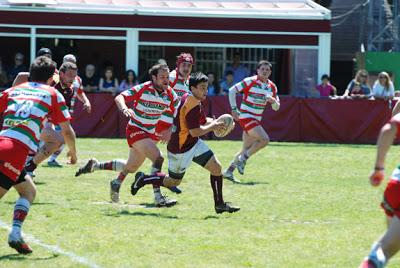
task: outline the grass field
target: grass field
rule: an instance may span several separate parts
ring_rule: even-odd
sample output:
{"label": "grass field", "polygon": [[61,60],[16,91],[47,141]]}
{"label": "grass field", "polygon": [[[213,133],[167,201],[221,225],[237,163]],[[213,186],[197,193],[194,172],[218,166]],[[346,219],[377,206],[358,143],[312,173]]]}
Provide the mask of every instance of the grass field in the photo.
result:
{"label": "grass field", "polygon": [[[72,253],[99,267],[357,267],[362,259],[368,252],[371,244],[385,230],[384,217],[379,205],[384,187],[376,188],[370,187],[367,180],[375,155],[375,146],[298,144],[294,143],[272,143],[269,147],[248,161],[245,176],[241,177],[243,184],[224,183],[225,199],[233,202],[242,208],[237,214],[216,215],[213,209],[212,191],[209,185],[209,175],[194,163],[188,171],[181,186],[184,194],[178,195],[168,192],[169,196],[178,199],[179,204],[172,208],[152,208],[152,190],[148,186],[134,197],[130,196],[129,189],[133,176],[127,178],[121,190],[121,201],[128,204],[113,205],[103,202],[109,200],[109,181],[117,173],[103,171],[75,178],[74,173],[78,166],[61,168],[38,167],[36,180],[38,188],[37,198],[24,225],[24,231],[47,245],[57,246],[64,251]],[[29,256],[17,255],[6,243],[8,231],[0,228],[0,267],[88,267],[66,255],[55,253],[37,244],[31,244],[35,252]],[[90,139],[78,139],[80,164],[90,157],[106,160],[117,158],[126,158],[128,150],[124,140]],[[240,142],[222,141],[208,143],[225,167],[240,146]],[[16,195],[12,189],[0,202],[0,221],[10,224],[13,205]],[[392,148],[385,168],[389,171],[394,168],[400,154],[397,148]],[[396,256],[388,267],[400,267],[400,259]],[[150,165],[147,161],[143,170],[148,171]],[[140,203],[145,206],[134,207]]]}

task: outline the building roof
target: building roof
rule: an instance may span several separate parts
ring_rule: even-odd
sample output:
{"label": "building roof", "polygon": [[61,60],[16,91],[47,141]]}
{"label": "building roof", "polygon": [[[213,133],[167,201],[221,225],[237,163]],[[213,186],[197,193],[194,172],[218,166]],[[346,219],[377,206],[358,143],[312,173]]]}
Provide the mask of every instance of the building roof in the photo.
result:
{"label": "building roof", "polygon": [[246,0],[216,0],[212,1],[204,0],[177,0],[173,1],[165,0],[161,1],[151,0],[0,0],[0,10],[18,11],[22,10],[27,11],[64,12],[73,13],[114,14],[127,14],[159,16],[168,16],[217,17],[248,18],[287,19],[330,20],[332,12],[310,0]]}

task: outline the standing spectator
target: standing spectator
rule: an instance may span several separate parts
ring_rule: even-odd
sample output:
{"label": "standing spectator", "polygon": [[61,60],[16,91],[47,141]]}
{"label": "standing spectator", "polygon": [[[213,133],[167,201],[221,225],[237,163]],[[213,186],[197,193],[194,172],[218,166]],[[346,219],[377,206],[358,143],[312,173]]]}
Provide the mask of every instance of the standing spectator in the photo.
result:
{"label": "standing spectator", "polygon": [[95,66],[91,64],[88,64],[85,68],[85,73],[82,77],[82,82],[83,88],[85,92],[97,92],[99,88],[98,89],[99,84],[99,80],[96,74]]}
{"label": "standing spectator", "polygon": [[5,89],[7,87],[8,79],[7,75],[6,70],[2,62],[2,58],[0,56],[0,92],[1,90],[1,89]]}
{"label": "standing spectator", "polygon": [[360,98],[369,98],[371,95],[371,90],[368,84],[367,85],[368,77],[368,72],[365,70],[359,70],[356,74],[355,78],[349,83],[347,87],[343,96],[343,97]]}
{"label": "standing spectator", "polygon": [[228,71],[232,71],[233,73],[233,78],[234,84],[235,84],[241,81],[249,75],[249,72],[247,68],[240,63],[241,59],[241,55],[239,51],[235,52],[233,56],[233,60],[232,64],[227,66],[225,70],[225,77]]}
{"label": "standing spectator", "polygon": [[330,95],[337,96],[337,90],[330,82],[330,78],[327,74],[323,74],[325,75],[322,75],[321,80],[322,83],[319,85],[317,85],[316,90],[319,91],[320,95],[320,97],[329,97]]}
{"label": "standing spectator", "polygon": [[215,74],[213,72],[209,72],[207,73],[208,81],[208,96],[215,96],[220,94],[220,88],[218,83],[215,79]]}
{"label": "standing spectator", "polygon": [[225,95],[229,93],[229,89],[235,84],[234,82],[233,71],[227,71],[225,75],[225,79],[220,83],[221,93]]}
{"label": "standing spectator", "polygon": [[380,72],[378,76],[378,80],[376,80],[373,86],[372,95],[373,95],[375,99],[382,99],[386,100],[393,99],[394,97],[394,86],[392,82],[388,73],[386,72]]}
{"label": "standing spectator", "polygon": [[125,74],[125,78],[121,83],[117,92],[118,93],[120,93],[135,86],[139,84],[137,78],[136,74],[134,71],[130,69],[131,70],[127,70]]}
{"label": "standing spectator", "polygon": [[105,71],[104,72],[104,76],[100,78],[99,85],[99,92],[103,92],[112,93],[113,95],[117,92],[118,88],[118,79],[114,77],[113,67],[106,67]]}
{"label": "standing spectator", "polygon": [[26,72],[28,71],[27,67],[23,64],[24,62],[24,56],[23,54],[18,52],[18,53],[15,54],[14,61],[14,65],[8,69],[8,76],[9,84],[7,85],[11,86],[12,81],[14,81],[15,77],[21,72]]}

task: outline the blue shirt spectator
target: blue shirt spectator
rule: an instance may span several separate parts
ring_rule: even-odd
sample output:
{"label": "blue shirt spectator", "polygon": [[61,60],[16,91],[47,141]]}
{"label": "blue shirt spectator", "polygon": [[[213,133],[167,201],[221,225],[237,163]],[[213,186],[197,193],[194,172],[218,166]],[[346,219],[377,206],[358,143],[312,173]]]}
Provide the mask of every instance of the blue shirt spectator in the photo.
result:
{"label": "blue shirt spectator", "polygon": [[228,94],[231,87],[235,85],[234,81],[233,72],[234,71],[227,71],[225,75],[225,79],[220,83],[221,93],[226,94]]}
{"label": "blue shirt spectator", "polygon": [[240,53],[239,52],[235,52],[233,57],[233,61],[232,64],[228,65],[225,70],[225,77],[228,71],[234,72],[233,73],[233,80],[235,84],[241,81],[245,78],[249,76],[249,70],[244,66],[240,63],[241,57]]}
{"label": "blue shirt spectator", "polygon": [[215,74],[213,72],[209,72],[207,73],[208,79],[208,96],[213,96],[220,95],[220,88],[218,83],[215,79]]}

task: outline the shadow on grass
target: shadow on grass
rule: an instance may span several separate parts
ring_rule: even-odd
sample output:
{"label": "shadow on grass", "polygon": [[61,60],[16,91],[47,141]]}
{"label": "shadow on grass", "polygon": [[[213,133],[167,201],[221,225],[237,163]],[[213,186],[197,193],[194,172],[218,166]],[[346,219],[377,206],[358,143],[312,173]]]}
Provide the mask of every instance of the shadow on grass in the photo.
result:
{"label": "shadow on grass", "polygon": [[41,181],[37,182],[39,181],[34,181],[34,184],[37,185],[46,185],[46,183],[44,182],[39,182]]}
{"label": "shadow on grass", "polygon": [[232,184],[248,186],[261,185],[267,185],[270,183],[266,182],[263,182],[249,181],[233,182],[231,181]]}
{"label": "shadow on grass", "polygon": [[168,219],[180,219],[176,216],[173,216],[163,215],[159,213],[154,213],[136,212],[132,212],[124,210],[123,211],[112,213],[107,213],[104,215],[113,217],[128,216],[144,216],[161,218]]}
{"label": "shadow on grass", "polygon": [[374,145],[372,144],[361,144],[341,143],[308,143],[304,142],[300,143],[292,142],[286,142],[284,143],[276,142],[269,145],[272,147],[293,147],[291,148],[300,147],[318,147],[316,148],[325,147],[341,147],[360,148],[365,147],[365,145]]}
{"label": "shadow on grass", "polygon": [[205,217],[204,216],[203,220],[215,219],[219,219],[220,218],[214,215],[209,215]]}
{"label": "shadow on grass", "polygon": [[0,261],[4,260],[17,261],[29,260],[31,261],[38,260],[36,261],[44,260],[48,260],[56,258],[60,255],[56,254],[54,254],[50,256],[46,257],[30,257],[30,255],[24,255],[17,253],[13,253],[15,254],[9,254],[1,256],[0,257]]}

